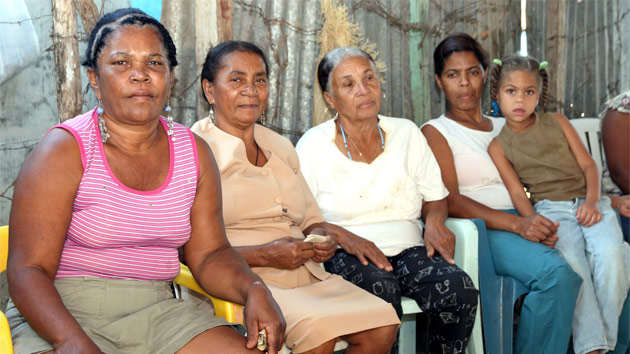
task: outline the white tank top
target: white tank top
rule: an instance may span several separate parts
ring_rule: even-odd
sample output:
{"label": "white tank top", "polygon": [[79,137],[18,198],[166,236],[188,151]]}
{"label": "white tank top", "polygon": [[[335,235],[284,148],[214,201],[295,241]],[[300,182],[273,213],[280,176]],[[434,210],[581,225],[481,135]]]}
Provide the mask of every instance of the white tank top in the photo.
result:
{"label": "white tank top", "polygon": [[499,134],[505,122],[504,118],[486,117],[492,120],[493,128],[490,132],[481,131],[468,128],[443,115],[424,124],[434,126],[441,133],[446,140],[453,154],[460,194],[468,197],[482,204],[495,209],[514,209],[508,192],[501,178],[497,169],[487,151],[489,145],[493,138]]}

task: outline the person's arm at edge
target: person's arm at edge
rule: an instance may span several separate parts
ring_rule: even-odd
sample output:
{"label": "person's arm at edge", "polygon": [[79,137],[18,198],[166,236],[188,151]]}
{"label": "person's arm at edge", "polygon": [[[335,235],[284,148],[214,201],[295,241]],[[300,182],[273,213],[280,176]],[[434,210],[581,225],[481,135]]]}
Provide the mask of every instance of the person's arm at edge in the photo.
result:
{"label": "person's arm at edge", "polygon": [[62,129],[53,129],[43,137],[40,143],[26,159],[18,176],[13,197],[10,219],[10,232],[7,271],[10,295],[21,314],[26,318],[33,329],[54,347],[56,352],[100,353],[100,351],[65,307],[53,283],[59,264],[67,232],[72,216],[72,208],[83,172],[78,143],[69,132]]}
{"label": "person's arm at edge", "polygon": [[606,157],[606,161],[611,178],[623,192],[625,194],[630,194],[630,113],[625,113],[614,110],[608,110],[602,121],[601,129],[603,145]]}

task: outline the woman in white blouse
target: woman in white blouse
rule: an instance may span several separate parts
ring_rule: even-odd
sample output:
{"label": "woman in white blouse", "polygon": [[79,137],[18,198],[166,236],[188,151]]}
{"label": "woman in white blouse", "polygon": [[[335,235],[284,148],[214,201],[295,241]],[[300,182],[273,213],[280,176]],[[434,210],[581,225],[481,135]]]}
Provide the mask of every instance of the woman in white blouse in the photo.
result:
{"label": "woman in white blouse", "polygon": [[[454,235],[443,225],[447,214],[446,197],[448,193],[442,182],[440,170],[434,157],[418,127],[410,120],[380,116],[380,86],[372,58],[358,48],[342,47],[331,51],[322,59],[318,67],[318,80],[327,104],[338,113],[336,118],[311,129],[301,138],[296,147],[302,171],[328,224],[329,232],[336,234],[341,248],[324,264],[328,271],[339,275],[392,304],[400,317],[402,313],[401,296],[412,297],[431,317],[429,340],[429,353],[452,353],[465,348],[473,327],[477,306],[477,291],[468,275],[453,263]],[[426,225],[424,229],[418,219],[422,216]]]}

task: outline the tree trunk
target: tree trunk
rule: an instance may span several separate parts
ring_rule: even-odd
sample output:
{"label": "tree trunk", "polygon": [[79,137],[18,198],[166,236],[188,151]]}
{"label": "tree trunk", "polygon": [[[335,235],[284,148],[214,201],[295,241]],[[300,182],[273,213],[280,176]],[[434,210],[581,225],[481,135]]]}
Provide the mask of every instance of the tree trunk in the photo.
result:
{"label": "tree trunk", "polygon": [[82,109],[81,82],[79,56],[77,34],[77,25],[75,11],[72,2],[61,0],[52,0],[53,20],[53,33],[52,37],[54,49],[55,67],[57,79],[57,101],[59,120],[61,122],[74,117],[80,113]]}
{"label": "tree trunk", "polygon": [[98,9],[92,0],[73,0],[73,4],[79,13],[85,32],[89,35],[94,27],[99,17]]}

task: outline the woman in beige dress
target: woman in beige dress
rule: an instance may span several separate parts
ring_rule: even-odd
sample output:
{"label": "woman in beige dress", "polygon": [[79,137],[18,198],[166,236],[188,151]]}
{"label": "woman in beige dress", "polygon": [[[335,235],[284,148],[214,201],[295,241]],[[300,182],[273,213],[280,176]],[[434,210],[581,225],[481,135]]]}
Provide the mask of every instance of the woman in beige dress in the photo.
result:
{"label": "woman in beige dress", "polygon": [[395,338],[399,321],[393,308],[387,303],[337,276],[324,271],[320,263],[332,257],[337,247],[337,238],[328,234],[324,242],[305,242],[305,236],[313,233],[326,234],[322,227],[323,217],[301,173],[298,158],[291,142],[272,131],[255,123],[263,114],[267,104],[268,90],[267,86],[268,66],[262,51],[252,43],[229,41],[216,46],[208,54],[202,72],[202,87],[205,97],[211,105],[209,117],[196,123],[191,129],[208,142],[214,153],[221,177],[224,220],[228,238],[232,245],[268,286],[281,309],[287,322],[285,345],[296,353],[332,353],[336,341],[342,339],[350,343],[345,353],[389,353]]}

